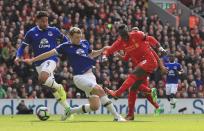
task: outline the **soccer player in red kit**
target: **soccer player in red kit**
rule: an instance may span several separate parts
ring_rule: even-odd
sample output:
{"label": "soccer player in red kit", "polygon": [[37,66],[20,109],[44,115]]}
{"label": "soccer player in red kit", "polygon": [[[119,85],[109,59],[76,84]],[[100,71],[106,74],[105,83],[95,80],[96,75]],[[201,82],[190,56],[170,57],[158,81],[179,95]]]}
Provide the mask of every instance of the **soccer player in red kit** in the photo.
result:
{"label": "soccer player in red kit", "polygon": [[[149,41],[150,43],[154,43],[156,44],[152,46],[159,46],[158,42],[155,43],[155,39],[154,38],[150,36],[146,36],[143,32],[139,31],[134,31],[129,33],[126,25],[123,25],[119,26],[119,34],[120,36],[116,42],[108,49],[103,53],[108,56],[109,55],[119,50],[123,50],[126,54],[126,58],[130,57],[132,61],[135,66],[134,72],[128,76],[128,77],[121,87],[116,91],[108,90],[107,88],[107,92],[111,95],[115,97],[117,97],[121,95],[125,90],[129,88],[135,83],[139,89],[139,90],[147,93],[147,99],[158,109],[158,105],[155,100],[152,99],[152,96],[156,97],[156,91],[149,88],[148,89],[148,84],[147,77],[153,70],[157,68],[158,64],[157,60],[159,60],[157,55],[151,48],[147,42]],[[131,101],[131,98],[134,102],[128,101],[130,102],[128,103],[133,103],[133,115],[134,113],[134,103],[135,103],[137,90],[133,89],[133,91],[131,88],[132,92],[130,90],[129,97]],[[161,47],[158,48],[161,50]]]}
{"label": "soccer player in red kit", "polygon": [[[155,108],[155,114],[161,114],[159,113],[163,110],[161,108],[160,110],[158,103],[155,101],[153,101],[151,93],[145,92],[146,88],[149,88],[148,90],[150,91],[148,79],[146,79],[138,88],[138,85],[133,85],[133,87],[129,89],[128,100],[128,113],[126,117],[126,120],[134,120],[134,109],[137,96],[137,95],[139,92],[143,92],[145,96],[148,100]],[[149,37],[147,42],[149,43],[152,48],[156,49],[159,47],[157,46],[159,42],[153,37],[151,36],[147,36]],[[155,51],[153,49],[152,52],[159,62],[159,66],[162,72],[165,73],[167,71],[162,62],[160,62],[159,58]],[[124,54],[123,56],[118,53],[114,56],[118,56],[121,59],[125,61],[128,61],[129,59],[129,57],[126,52],[125,56]],[[131,30],[134,31],[138,31],[140,30],[136,27],[135,27]],[[136,66],[136,64],[133,65]]]}

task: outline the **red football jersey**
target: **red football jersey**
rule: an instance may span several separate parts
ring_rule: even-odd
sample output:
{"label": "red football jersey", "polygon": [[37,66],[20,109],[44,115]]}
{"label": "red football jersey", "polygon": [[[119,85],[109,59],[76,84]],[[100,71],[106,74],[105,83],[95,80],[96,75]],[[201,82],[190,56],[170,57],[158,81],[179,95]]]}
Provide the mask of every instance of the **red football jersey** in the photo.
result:
{"label": "red football jersey", "polygon": [[139,31],[133,31],[129,33],[129,40],[130,41],[126,42],[120,37],[116,40],[110,48],[105,51],[105,55],[109,55],[112,54],[117,51],[122,50],[128,55],[131,59],[133,63],[133,64],[137,64],[142,61],[144,60],[148,60],[148,62],[155,61],[156,59],[153,53],[148,41],[146,41],[145,34],[143,32]]}

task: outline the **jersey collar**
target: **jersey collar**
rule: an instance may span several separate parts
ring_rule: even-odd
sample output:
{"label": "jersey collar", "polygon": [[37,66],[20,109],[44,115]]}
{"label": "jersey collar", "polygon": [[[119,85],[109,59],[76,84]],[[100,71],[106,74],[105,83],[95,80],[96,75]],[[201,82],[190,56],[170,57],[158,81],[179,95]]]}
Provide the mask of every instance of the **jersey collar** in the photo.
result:
{"label": "jersey collar", "polygon": [[37,24],[37,29],[40,31],[46,31],[47,30],[49,26],[45,29],[46,30],[40,29],[40,28]]}

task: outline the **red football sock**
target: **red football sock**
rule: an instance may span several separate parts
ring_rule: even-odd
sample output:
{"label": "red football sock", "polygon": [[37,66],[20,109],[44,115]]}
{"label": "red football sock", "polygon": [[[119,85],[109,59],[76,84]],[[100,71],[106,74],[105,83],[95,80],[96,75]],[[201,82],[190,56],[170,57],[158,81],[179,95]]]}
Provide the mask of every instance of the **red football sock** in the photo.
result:
{"label": "red football sock", "polygon": [[140,78],[139,78],[134,75],[129,75],[127,79],[123,82],[122,86],[117,90],[116,91],[116,96],[121,96],[121,94],[131,87],[137,80],[142,79]]}
{"label": "red football sock", "polygon": [[139,90],[139,91],[143,92],[147,94],[151,94],[151,90],[148,86],[148,81],[145,81],[144,83],[140,85]]}
{"label": "red football sock", "polygon": [[159,108],[159,107],[158,103],[153,101],[151,94],[147,94],[146,98],[147,98],[150,103],[157,109]]}
{"label": "red football sock", "polygon": [[128,116],[133,116],[134,114],[135,103],[136,101],[137,95],[137,91],[136,90],[132,91],[134,90],[130,90],[128,96]]}

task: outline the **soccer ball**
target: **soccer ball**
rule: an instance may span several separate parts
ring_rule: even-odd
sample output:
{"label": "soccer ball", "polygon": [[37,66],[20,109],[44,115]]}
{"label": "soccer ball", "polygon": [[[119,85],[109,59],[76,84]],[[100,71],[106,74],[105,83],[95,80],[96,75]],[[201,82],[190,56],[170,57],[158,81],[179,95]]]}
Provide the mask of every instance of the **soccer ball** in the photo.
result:
{"label": "soccer ball", "polygon": [[48,108],[46,107],[40,107],[37,109],[37,113],[36,113],[38,118],[43,121],[44,121],[48,120],[50,116],[48,110]]}

